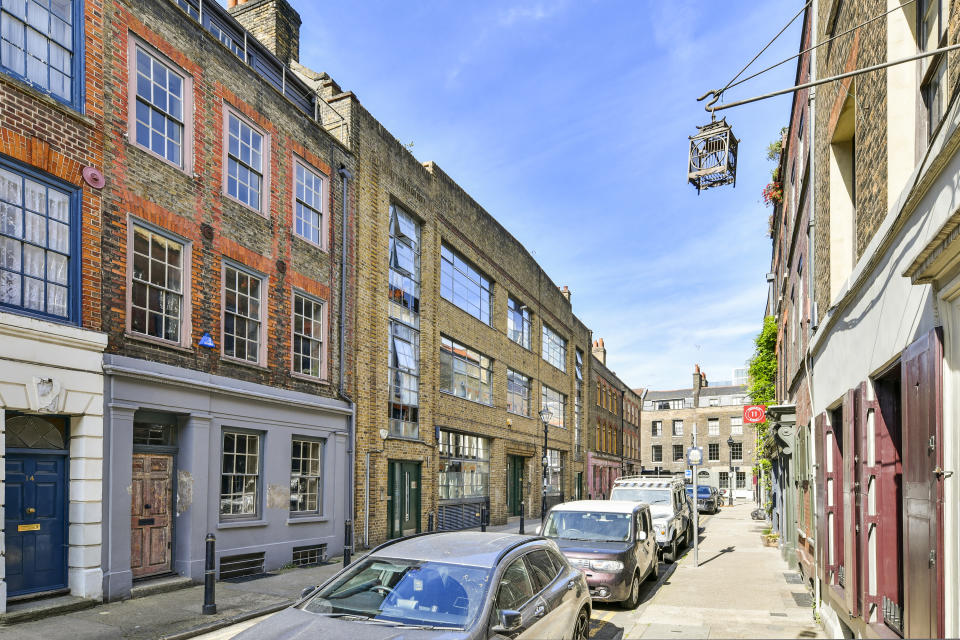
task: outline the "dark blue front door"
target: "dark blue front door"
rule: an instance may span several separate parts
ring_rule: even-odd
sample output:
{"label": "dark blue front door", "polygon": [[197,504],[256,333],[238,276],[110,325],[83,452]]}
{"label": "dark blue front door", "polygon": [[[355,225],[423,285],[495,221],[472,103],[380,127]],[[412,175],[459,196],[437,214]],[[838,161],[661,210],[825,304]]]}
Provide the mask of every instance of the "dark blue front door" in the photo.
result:
{"label": "dark blue front door", "polygon": [[5,522],[6,578],[9,596],[51,590],[66,587],[67,546],[65,520],[66,492],[66,456],[58,455],[8,453],[6,460],[6,517]]}

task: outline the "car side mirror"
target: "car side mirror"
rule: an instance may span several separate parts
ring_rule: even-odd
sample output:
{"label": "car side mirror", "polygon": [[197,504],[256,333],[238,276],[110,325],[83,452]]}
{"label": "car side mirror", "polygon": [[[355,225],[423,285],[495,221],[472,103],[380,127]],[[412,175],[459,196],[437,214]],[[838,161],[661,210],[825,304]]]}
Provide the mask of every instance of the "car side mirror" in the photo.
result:
{"label": "car side mirror", "polygon": [[313,591],[317,589],[317,585],[313,585],[315,586],[310,586],[306,587],[302,590],[300,594],[299,599],[303,599],[310,595]]}
{"label": "car side mirror", "polygon": [[643,541],[647,539],[647,532],[642,530],[637,532],[637,540],[639,541]]}
{"label": "car side mirror", "polygon": [[492,628],[492,632],[499,634],[507,634],[515,632],[521,628],[522,624],[522,615],[519,611],[511,610],[501,610],[498,617],[499,623]]}

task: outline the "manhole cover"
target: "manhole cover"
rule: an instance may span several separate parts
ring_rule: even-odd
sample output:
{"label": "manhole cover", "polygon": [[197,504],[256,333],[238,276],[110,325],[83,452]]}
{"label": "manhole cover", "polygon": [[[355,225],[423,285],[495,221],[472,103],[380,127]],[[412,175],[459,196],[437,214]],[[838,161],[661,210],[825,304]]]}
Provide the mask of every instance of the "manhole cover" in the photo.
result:
{"label": "manhole cover", "polygon": [[800,574],[796,572],[784,572],[783,574],[786,582],[789,584],[803,584],[803,580]]}
{"label": "manhole cover", "polygon": [[805,592],[792,592],[791,594],[797,606],[802,607],[811,607],[812,601],[810,594]]}

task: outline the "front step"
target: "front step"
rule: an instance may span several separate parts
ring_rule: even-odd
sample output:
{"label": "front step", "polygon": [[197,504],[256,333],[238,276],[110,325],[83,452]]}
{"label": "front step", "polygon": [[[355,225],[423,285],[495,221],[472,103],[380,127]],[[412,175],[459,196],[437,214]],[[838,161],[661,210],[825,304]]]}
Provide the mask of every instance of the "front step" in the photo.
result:
{"label": "front step", "polygon": [[131,590],[131,598],[136,598],[173,591],[192,586],[195,584],[190,578],[178,575],[168,575],[162,577],[135,582]]}
{"label": "front step", "polygon": [[0,625],[9,625],[29,621],[37,620],[70,612],[91,608],[99,604],[99,601],[70,595],[64,595],[55,597],[18,602],[8,604],[6,613],[0,615]]}

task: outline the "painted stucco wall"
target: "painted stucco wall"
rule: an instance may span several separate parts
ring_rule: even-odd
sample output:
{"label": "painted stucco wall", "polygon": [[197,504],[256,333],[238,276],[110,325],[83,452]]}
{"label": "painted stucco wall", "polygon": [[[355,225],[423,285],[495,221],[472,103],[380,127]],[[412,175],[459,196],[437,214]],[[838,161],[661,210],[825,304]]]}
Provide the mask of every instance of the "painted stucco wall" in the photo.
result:
{"label": "painted stucco wall", "polygon": [[[160,411],[180,415],[174,482],[173,567],[176,573],[202,581],[206,533],[216,535],[218,570],[220,557],[264,551],[266,571],[291,562],[293,547],[326,544],[328,555],[342,552],[348,480],[347,450],[349,409],[345,403],[303,393],[274,388],[120,356],[107,356],[107,519],[104,544],[104,592],[108,600],[126,597],[131,587],[130,556],[131,463],[133,423],[137,410]],[[247,520],[221,521],[219,513],[222,430],[230,427],[262,432],[259,518]],[[326,439],[323,457],[323,507],[320,517],[291,518],[289,509],[292,436]]]}

